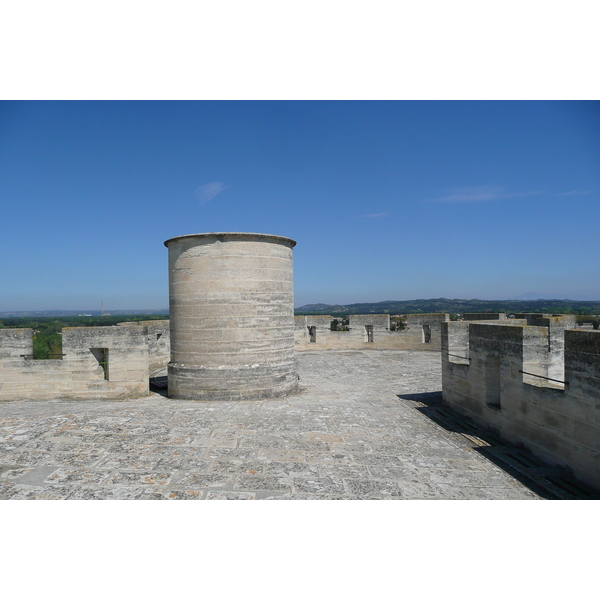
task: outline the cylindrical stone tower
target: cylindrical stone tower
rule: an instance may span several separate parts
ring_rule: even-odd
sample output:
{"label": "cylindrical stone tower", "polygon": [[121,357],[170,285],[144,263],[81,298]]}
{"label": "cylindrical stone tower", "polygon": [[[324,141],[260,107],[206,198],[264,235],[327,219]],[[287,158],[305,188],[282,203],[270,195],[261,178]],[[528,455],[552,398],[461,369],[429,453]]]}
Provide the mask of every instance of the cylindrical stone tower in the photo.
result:
{"label": "cylindrical stone tower", "polygon": [[180,236],[165,241],[169,253],[169,269],[171,358],[168,368],[168,397],[182,399],[223,400],[257,399],[281,396],[293,392],[298,384],[294,347],[293,263],[292,249],[297,242],[282,236],[251,233],[206,233]]}

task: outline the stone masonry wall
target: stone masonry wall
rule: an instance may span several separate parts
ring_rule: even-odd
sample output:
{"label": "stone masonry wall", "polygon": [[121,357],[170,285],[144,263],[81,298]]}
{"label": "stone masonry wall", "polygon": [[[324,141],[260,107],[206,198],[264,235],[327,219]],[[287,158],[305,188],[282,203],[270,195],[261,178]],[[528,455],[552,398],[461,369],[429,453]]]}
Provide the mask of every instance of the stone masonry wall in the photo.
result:
{"label": "stone masonry wall", "polygon": [[[440,323],[449,320],[449,315],[441,313],[408,315],[407,328],[402,331],[390,331],[390,314],[349,315],[349,331],[331,331],[331,322],[334,317],[321,315],[295,317],[295,351],[314,350],[379,349],[415,349],[439,351],[441,347],[441,336]],[[425,341],[424,327],[429,327],[430,335],[429,341]],[[367,327],[372,327],[370,336]]]}
{"label": "stone masonry wall", "polygon": [[[134,397],[147,394],[149,374],[148,332],[146,327],[90,327],[86,328],[63,328],[62,333],[63,358],[54,360],[35,360],[31,358],[33,346],[31,329],[0,329],[0,400],[76,398],[80,399]],[[100,364],[106,363],[106,370]]]}
{"label": "stone masonry wall", "polygon": [[118,323],[117,326],[123,326],[145,328],[147,331],[147,337],[149,368],[149,376],[154,377],[166,369],[170,358],[170,320],[148,320],[150,321],[128,322]]}
{"label": "stone masonry wall", "polygon": [[600,331],[564,330],[564,378],[562,383],[542,378],[552,376],[556,367],[556,348],[551,347],[553,332],[546,327],[452,322],[442,324],[442,361],[443,399],[452,407],[483,425],[497,430],[501,436],[513,443],[521,443],[541,458],[555,464],[569,467],[579,479],[600,490]]}

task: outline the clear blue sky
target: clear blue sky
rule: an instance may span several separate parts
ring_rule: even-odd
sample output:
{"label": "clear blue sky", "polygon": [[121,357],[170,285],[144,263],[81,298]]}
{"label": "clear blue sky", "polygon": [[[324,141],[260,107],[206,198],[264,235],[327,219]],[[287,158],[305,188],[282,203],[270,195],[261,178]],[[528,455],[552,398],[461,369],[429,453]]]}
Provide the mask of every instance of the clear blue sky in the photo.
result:
{"label": "clear blue sky", "polygon": [[98,309],[103,299],[106,310],[168,308],[167,238],[200,232],[245,231],[283,235],[295,239],[295,303],[347,303],[439,297],[501,299],[530,295],[600,300],[600,102],[353,101],[39,102],[0,102],[0,197],[2,204],[0,254],[0,310]]}

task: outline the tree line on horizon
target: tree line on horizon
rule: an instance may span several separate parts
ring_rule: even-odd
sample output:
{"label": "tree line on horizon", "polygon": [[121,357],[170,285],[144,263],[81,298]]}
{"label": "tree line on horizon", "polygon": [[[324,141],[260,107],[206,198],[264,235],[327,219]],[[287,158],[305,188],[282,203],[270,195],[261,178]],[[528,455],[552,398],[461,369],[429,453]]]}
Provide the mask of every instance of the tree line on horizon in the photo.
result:
{"label": "tree line on horizon", "polygon": [[340,316],[354,314],[386,314],[449,313],[459,315],[466,313],[530,313],[575,314],[581,316],[595,316],[600,315],[600,301],[542,300],[469,300],[440,298],[436,299],[403,301],[387,301],[371,303],[358,303],[346,305],[319,304],[305,305],[295,309],[295,315],[325,315]]}

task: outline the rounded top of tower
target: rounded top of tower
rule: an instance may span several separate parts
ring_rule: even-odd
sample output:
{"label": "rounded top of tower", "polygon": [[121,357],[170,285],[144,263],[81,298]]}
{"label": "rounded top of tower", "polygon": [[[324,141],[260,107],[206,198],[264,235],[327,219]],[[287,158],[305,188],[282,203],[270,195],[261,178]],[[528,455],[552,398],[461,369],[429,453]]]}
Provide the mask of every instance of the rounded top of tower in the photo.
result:
{"label": "rounded top of tower", "polygon": [[204,239],[215,238],[220,241],[257,241],[272,242],[289,245],[292,249],[296,245],[296,241],[286,237],[282,236],[258,233],[230,232],[215,232],[211,233],[188,234],[171,238],[165,241],[164,244],[167,248],[171,242],[187,239],[196,238]]}

